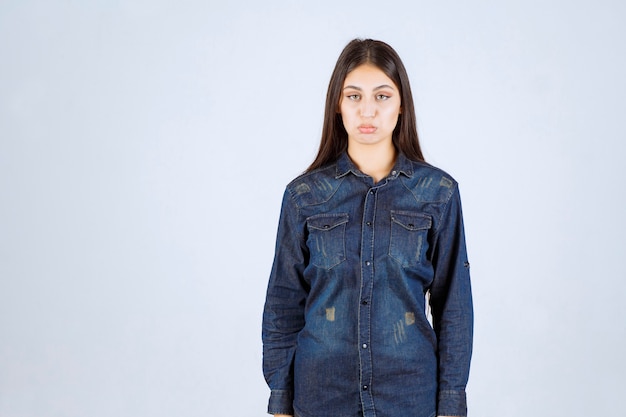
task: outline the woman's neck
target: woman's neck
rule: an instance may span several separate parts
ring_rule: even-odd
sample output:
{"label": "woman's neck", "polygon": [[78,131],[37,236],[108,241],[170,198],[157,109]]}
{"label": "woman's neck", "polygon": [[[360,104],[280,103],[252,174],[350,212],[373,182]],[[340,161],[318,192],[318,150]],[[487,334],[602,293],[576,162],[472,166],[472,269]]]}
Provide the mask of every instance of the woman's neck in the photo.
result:
{"label": "woman's neck", "polygon": [[352,161],[360,171],[368,175],[373,178],[375,183],[377,183],[388,175],[394,165],[396,157],[396,150],[392,143],[376,145],[353,145],[349,143],[347,152]]}

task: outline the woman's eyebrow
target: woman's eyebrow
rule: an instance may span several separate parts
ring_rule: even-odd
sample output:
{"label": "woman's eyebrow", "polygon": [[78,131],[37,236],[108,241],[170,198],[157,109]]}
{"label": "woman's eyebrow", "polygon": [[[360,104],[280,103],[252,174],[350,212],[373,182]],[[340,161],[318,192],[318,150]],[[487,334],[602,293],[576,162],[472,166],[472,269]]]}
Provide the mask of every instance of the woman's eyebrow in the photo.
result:
{"label": "woman's eyebrow", "polygon": [[[392,86],[388,85],[384,84],[386,85],[381,85],[377,87],[374,88],[373,91],[377,91],[378,90],[387,88],[390,89],[395,90]],[[343,90],[350,89],[354,89],[358,91],[362,91],[363,89],[359,87],[351,85],[350,85],[343,87]]]}

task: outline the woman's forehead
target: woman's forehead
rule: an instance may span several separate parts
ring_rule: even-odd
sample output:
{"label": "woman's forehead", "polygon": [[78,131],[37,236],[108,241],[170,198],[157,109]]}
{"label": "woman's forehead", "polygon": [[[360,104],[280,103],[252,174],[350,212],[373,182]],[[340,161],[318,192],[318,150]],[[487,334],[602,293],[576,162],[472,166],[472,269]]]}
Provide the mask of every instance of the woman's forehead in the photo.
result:
{"label": "woman's forehead", "polygon": [[397,89],[397,85],[379,68],[371,64],[361,64],[347,74],[343,84],[343,88],[349,87],[368,88],[375,88],[383,86],[387,86],[392,88]]}

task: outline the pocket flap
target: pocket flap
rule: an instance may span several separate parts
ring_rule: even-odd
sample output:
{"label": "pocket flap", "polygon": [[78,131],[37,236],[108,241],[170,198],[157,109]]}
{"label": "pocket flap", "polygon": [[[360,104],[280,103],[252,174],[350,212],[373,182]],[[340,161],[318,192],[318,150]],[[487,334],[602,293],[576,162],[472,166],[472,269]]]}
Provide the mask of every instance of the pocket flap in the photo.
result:
{"label": "pocket flap", "polygon": [[348,213],[328,214],[324,213],[309,217],[306,221],[309,226],[314,229],[323,230],[329,230],[334,228],[340,225],[348,222]]}
{"label": "pocket flap", "polygon": [[419,230],[430,229],[432,224],[432,220],[430,216],[420,213],[401,211],[391,211],[391,220],[396,223],[408,230],[412,231]]}

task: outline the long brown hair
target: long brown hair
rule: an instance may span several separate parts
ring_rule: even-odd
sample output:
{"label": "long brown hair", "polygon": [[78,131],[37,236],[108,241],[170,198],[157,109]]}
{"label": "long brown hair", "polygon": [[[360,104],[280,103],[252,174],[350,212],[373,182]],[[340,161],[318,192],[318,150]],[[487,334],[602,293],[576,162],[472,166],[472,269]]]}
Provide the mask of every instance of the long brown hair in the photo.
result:
{"label": "long brown hair", "polygon": [[336,161],[343,152],[347,150],[348,140],[348,135],[343,125],[342,118],[338,110],[343,84],[348,73],[363,64],[370,64],[375,66],[385,73],[398,87],[400,91],[402,112],[399,116],[399,121],[392,135],[392,141],[397,150],[403,153],[407,158],[418,161],[424,161],[418,138],[414,105],[407,72],[399,56],[392,47],[381,41],[369,39],[353,39],[343,50],[338,59],[330,80],[326,98],[323,129],[318,153],[312,164],[307,168],[307,172]]}

